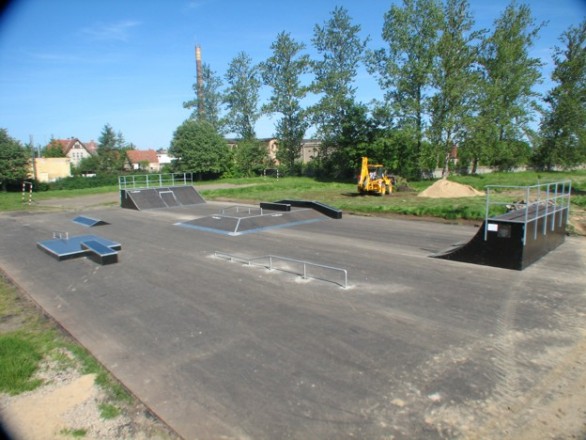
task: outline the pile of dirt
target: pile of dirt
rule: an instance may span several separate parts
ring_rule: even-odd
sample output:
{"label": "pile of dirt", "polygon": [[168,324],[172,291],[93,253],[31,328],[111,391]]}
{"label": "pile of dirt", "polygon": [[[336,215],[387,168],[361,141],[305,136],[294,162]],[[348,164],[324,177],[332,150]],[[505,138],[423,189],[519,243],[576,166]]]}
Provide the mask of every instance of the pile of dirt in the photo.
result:
{"label": "pile of dirt", "polygon": [[479,191],[468,185],[465,185],[450,181],[446,179],[440,179],[425,190],[418,194],[418,197],[439,198],[451,198],[468,197],[481,196],[486,193]]}

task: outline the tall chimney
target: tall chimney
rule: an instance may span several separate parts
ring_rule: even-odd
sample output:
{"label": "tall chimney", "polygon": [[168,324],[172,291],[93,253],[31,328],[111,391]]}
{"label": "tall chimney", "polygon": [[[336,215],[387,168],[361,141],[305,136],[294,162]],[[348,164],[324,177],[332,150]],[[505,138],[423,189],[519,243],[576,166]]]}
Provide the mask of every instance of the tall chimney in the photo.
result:
{"label": "tall chimney", "polygon": [[201,48],[197,45],[195,49],[196,61],[197,85],[198,110],[198,114],[201,119],[204,115],[204,103],[203,80],[203,75],[201,57]]}

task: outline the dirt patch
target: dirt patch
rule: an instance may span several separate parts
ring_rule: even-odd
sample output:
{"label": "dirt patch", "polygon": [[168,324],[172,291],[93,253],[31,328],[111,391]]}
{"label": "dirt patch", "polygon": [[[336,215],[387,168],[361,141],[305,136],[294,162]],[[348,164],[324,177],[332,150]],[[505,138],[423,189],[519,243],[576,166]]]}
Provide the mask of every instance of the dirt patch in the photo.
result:
{"label": "dirt patch", "polygon": [[75,368],[64,369],[48,361],[40,369],[36,377],[41,378],[46,384],[35,390],[14,396],[4,395],[0,396],[0,406],[4,428],[13,439],[41,440],[62,440],[74,438],[76,433],[87,440],[129,439],[146,440],[169,440],[178,438],[163,425],[148,415],[148,410],[137,403],[129,409],[124,410],[117,416],[106,420],[101,414],[100,406],[110,404],[103,390],[95,384],[95,374],[82,374]]}
{"label": "dirt patch", "polygon": [[[178,436],[148,410],[145,405],[133,398],[121,400],[115,399],[102,387],[95,383],[95,374],[83,374],[81,363],[68,349],[63,347],[52,350],[40,364],[33,378],[41,381],[42,385],[34,390],[16,395],[0,393],[0,438],[4,438],[4,430],[10,440],[62,440],[76,438],[82,438],[88,440],[109,440],[113,439],[134,440],[179,440]],[[2,293],[2,301],[3,311],[0,315],[0,333],[8,333],[21,330],[31,332],[30,323],[40,321],[43,331],[54,327],[51,322],[24,293],[14,286],[14,290],[6,288]],[[11,285],[10,280],[0,270],[0,283]],[[110,418],[104,417],[102,410],[106,406],[110,411]]]}
{"label": "dirt patch", "polygon": [[465,185],[450,181],[446,179],[440,179],[425,190],[418,194],[418,197],[439,198],[451,198],[468,197],[481,196],[486,193],[479,191],[468,185]]}

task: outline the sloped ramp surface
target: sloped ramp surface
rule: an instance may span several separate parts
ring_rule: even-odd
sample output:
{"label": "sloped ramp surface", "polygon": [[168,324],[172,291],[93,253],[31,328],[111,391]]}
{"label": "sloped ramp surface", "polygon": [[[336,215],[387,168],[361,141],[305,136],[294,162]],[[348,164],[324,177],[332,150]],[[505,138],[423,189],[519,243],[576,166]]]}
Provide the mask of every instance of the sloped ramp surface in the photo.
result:
{"label": "sloped ramp surface", "polygon": [[565,239],[568,210],[564,209],[527,222],[519,221],[518,213],[510,213],[489,219],[485,221],[469,242],[458,244],[431,257],[515,270],[522,270],[562,244]]}
{"label": "sloped ramp surface", "polygon": [[179,186],[177,187],[168,187],[135,189],[125,189],[121,190],[121,207],[129,209],[141,210],[156,209],[161,209],[179,206],[186,206],[205,203],[205,200],[193,186]]}
{"label": "sloped ramp surface", "polygon": [[110,224],[102,220],[89,217],[85,216],[78,216],[72,219],[73,222],[86,227],[91,227],[103,225],[105,225]]}
{"label": "sloped ramp surface", "polygon": [[234,216],[219,214],[200,218],[185,222],[178,223],[175,225],[183,227],[215,233],[234,236],[258,232],[270,229],[294,226],[326,220],[325,216],[311,209],[299,209],[288,212],[271,212],[259,215],[243,216]]}

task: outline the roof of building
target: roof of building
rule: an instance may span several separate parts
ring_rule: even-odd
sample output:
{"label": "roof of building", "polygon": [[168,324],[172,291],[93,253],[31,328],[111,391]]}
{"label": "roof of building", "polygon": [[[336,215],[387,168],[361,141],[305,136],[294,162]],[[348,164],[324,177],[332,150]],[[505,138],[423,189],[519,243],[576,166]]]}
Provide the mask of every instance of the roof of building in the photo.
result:
{"label": "roof of building", "polygon": [[55,143],[56,142],[61,145],[61,149],[65,155],[69,152],[76,143],[78,143],[85,148],[88,153],[92,154],[92,155],[96,153],[96,149],[95,142],[92,141],[86,145],[77,138],[70,138],[68,139],[55,139]]}
{"label": "roof of building", "polygon": [[152,150],[129,150],[126,152],[129,162],[133,164],[137,164],[141,162],[155,163],[159,162],[156,151],[151,149]]}

